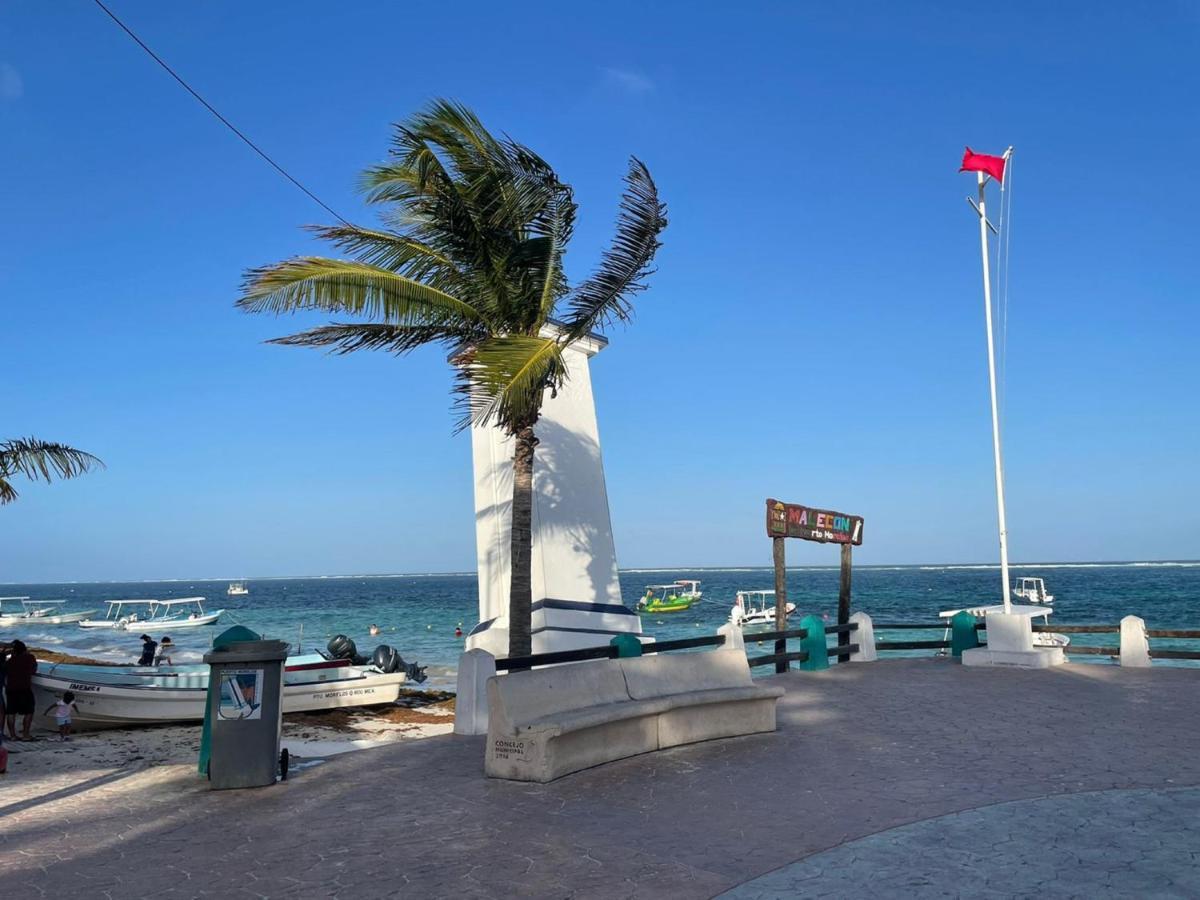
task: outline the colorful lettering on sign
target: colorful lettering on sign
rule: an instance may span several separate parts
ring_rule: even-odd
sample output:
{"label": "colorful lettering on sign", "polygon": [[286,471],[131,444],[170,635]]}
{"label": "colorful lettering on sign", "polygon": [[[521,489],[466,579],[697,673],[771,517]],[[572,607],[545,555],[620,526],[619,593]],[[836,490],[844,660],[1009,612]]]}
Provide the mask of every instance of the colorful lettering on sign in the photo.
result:
{"label": "colorful lettering on sign", "polygon": [[797,504],[787,504],[771,499],[768,503],[768,516],[767,525],[768,535],[774,537],[793,537],[821,542],[833,542],[860,545],[862,541],[863,518],[838,512],[808,508]]}

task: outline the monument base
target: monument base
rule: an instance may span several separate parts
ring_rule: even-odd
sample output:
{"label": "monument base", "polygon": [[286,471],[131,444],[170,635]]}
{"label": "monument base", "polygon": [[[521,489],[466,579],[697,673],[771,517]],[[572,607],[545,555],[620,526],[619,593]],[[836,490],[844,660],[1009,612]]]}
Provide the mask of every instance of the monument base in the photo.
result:
{"label": "monument base", "polygon": [[1065,663],[1065,658],[1061,647],[1036,648],[1031,650],[993,649],[986,646],[963,651],[961,658],[963,666],[1001,666],[1031,668],[1048,668]]}

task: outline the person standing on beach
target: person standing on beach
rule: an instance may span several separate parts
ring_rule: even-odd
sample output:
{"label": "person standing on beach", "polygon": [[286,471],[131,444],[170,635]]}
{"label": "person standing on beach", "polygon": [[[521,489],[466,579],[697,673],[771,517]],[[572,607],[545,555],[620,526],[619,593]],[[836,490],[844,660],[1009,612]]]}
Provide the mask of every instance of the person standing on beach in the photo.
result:
{"label": "person standing on beach", "polygon": [[0,646],[0,739],[2,739],[5,725],[6,716],[5,691],[6,673],[9,654],[9,649],[7,645]]}
{"label": "person standing on beach", "polygon": [[[34,711],[35,702],[32,687],[32,676],[37,672],[37,660],[22,641],[16,640],[11,644],[12,654],[7,664],[5,678],[6,718],[9,734],[13,740],[29,741],[33,739],[30,732]],[[16,731],[16,716],[22,716],[22,733],[19,738]]]}
{"label": "person standing on beach", "polygon": [[71,716],[72,712],[79,713],[75,703],[75,696],[73,692],[67,690],[61,698],[47,708],[44,714],[49,715],[53,710],[60,735],[60,740],[64,742],[68,741],[71,730],[72,721]]}
{"label": "person standing on beach", "polygon": [[138,666],[153,666],[155,663],[157,644],[148,634],[144,634],[139,638],[143,641],[141,655],[137,663]]}

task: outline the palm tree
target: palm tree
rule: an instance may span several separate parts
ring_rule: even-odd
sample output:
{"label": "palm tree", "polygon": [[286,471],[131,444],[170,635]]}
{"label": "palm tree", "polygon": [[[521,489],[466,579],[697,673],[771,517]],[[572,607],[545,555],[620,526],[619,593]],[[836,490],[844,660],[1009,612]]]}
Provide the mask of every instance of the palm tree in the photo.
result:
{"label": "palm tree", "polygon": [[470,110],[450,101],[438,101],[397,127],[389,161],[365,170],[360,183],[368,202],[383,206],[380,230],[347,224],[313,229],[352,259],[300,257],[247,271],[239,308],[277,314],[310,311],[353,316],[366,321],[335,322],[271,341],[278,344],[323,347],[338,355],[368,348],[402,354],[429,343],[449,347],[455,367],[459,431],[473,424],[498,426],[514,439],[511,521],[510,656],[530,655],[532,486],[537,424],[546,391],[555,392],[567,378],[563,349],[588,333],[631,318],[633,296],[644,289],[666,220],[653,178],[642,161],[631,157],[613,241],[591,276],[572,289],[564,273],[563,260],[577,213],[572,191],[536,153],[510,139],[494,137]]}
{"label": "palm tree", "polygon": [[32,480],[52,481],[55,477],[66,479],[76,477],[104,465],[102,461],[90,454],[62,444],[42,441],[32,437],[0,441],[0,506],[18,499],[18,493],[11,483],[10,478],[20,474]]}

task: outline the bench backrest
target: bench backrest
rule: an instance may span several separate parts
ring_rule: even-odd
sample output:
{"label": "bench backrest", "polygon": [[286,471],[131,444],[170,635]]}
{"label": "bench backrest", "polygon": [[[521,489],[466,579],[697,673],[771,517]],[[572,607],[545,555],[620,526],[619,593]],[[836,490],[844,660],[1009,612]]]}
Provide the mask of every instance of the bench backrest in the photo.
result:
{"label": "bench backrest", "polygon": [[628,701],[629,695],[621,668],[616,661],[600,660],[554,666],[489,678],[489,696],[493,696],[502,705],[501,714],[509,723],[519,726],[547,715],[604,704]]}
{"label": "bench backrest", "polygon": [[740,650],[727,650],[720,649],[710,651],[657,654],[619,660],[630,698],[640,700],[685,693],[691,691],[750,686],[753,682],[745,653]]}

